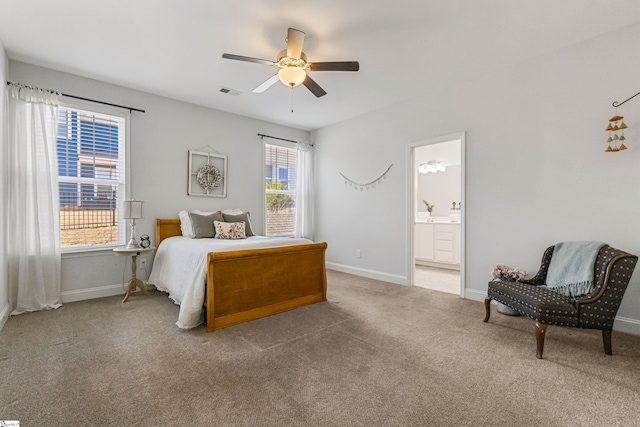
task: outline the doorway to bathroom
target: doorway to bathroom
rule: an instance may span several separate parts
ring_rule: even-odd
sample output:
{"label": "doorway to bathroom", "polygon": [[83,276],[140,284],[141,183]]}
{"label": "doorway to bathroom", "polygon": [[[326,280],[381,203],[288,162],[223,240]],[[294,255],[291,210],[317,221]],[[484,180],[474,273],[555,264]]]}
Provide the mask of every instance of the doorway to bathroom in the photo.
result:
{"label": "doorway to bathroom", "polygon": [[464,225],[465,221],[464,180],[464,154],[465,132],[419,141],[409,144],[410,195],[409,242],[410,264],[408,268],[411,285],[448,293],[464,296]]}

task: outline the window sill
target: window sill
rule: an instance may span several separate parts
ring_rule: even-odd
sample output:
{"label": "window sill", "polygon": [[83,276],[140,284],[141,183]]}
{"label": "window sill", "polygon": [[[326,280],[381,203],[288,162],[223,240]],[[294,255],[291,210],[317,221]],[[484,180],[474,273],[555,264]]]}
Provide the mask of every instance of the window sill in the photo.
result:
{"label": "window sill", "polygon": [[111,245],[107,246],[102,246],[98,248],[85,247],[81,248],[77,248],[61,249],[61,256],[63,259],[68,258],[76,258],[91,257],[109,255],[113,254],[113,249],[117,247],[124,246],[122,245]]}

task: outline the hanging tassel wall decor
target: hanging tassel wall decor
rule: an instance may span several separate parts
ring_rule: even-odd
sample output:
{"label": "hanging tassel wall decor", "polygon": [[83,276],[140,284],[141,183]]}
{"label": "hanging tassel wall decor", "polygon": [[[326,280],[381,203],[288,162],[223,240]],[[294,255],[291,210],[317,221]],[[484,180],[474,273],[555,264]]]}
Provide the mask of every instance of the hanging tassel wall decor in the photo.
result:
{"label": "hanging tassel wall decor", "polygon": [[624,129],[628,128],[624,121],[623,122],[624,117],[616,114],[609,121],[609,123],[606,129],[608,133],[608,137],[607,141],[608,145],[605,152],[615,152],[628,149],[627,148],[624,143],[626,139],[624,135]]}
{"label": "hanging tassel wall decor", "polygon": [[609,121],[606,131],[608,132],[607,147],[604,152],[617,152],[628,149],[624,143],[626,139],[624,135],[624,129],[629,128],[623,121],[624,117],[617,114],[617,108],[640,94],[639,92],[624,101],[619,103],[615,100],[611,105],[616,108],[614,116]]}
{"label": "hanging tassel wall decor", "polygon": [[386,180],[386,175],[389,171],[393,165],[392,163],[379,177],[372,181],[365,183],[359,183],[354,181],[350,179],[340,172],[339,173],[344,179],[345,185],[347,184],[357,190],[363,191],[364,189],[368,190],[371,188],[375,188],[376,184],[380,184],[385,178]]}

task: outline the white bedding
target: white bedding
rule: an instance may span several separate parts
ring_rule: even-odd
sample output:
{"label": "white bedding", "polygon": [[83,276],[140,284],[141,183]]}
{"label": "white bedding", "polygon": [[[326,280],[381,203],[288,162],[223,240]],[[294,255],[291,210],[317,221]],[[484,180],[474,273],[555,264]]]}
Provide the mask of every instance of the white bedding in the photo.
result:
{"label": "white bedding", "polygon": [[197,326],[204,322],[203,308],[207,270],[207,254],[213,252],[296,245],[312,243],[309,239],[298,238],[254,236],[238,240],[226,240],[210,238],[195,239],[179,236],[175,236],[163,240],[157,251],[148,281],[155,285],[157,289],[168,293],[170,298],[180,305],[179,315],[176,324],[179,328],[189,329]]}

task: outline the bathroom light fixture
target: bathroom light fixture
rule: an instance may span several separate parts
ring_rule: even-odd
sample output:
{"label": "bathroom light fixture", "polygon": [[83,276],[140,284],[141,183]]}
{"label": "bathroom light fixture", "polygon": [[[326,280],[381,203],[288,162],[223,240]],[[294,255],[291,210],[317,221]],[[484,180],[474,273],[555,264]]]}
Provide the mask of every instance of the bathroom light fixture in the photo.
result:
{"label": "bathroom light fixture", "polygon": [[136,242],[135,233],[135,219],[144,219],[143,208],[144,201],[128,200],[123,202],[123,219],[130,219],[130,239],[125,249],[136,249],[140,248],[139,244]]}
{"label": "bathroom light fixture", "polygon": [[432,173],[443,172],[447,169],[446,168],[442,163],[442,161],[439,161],[433,160],[426,163],[419,165],[418,172],[423,174]]}

